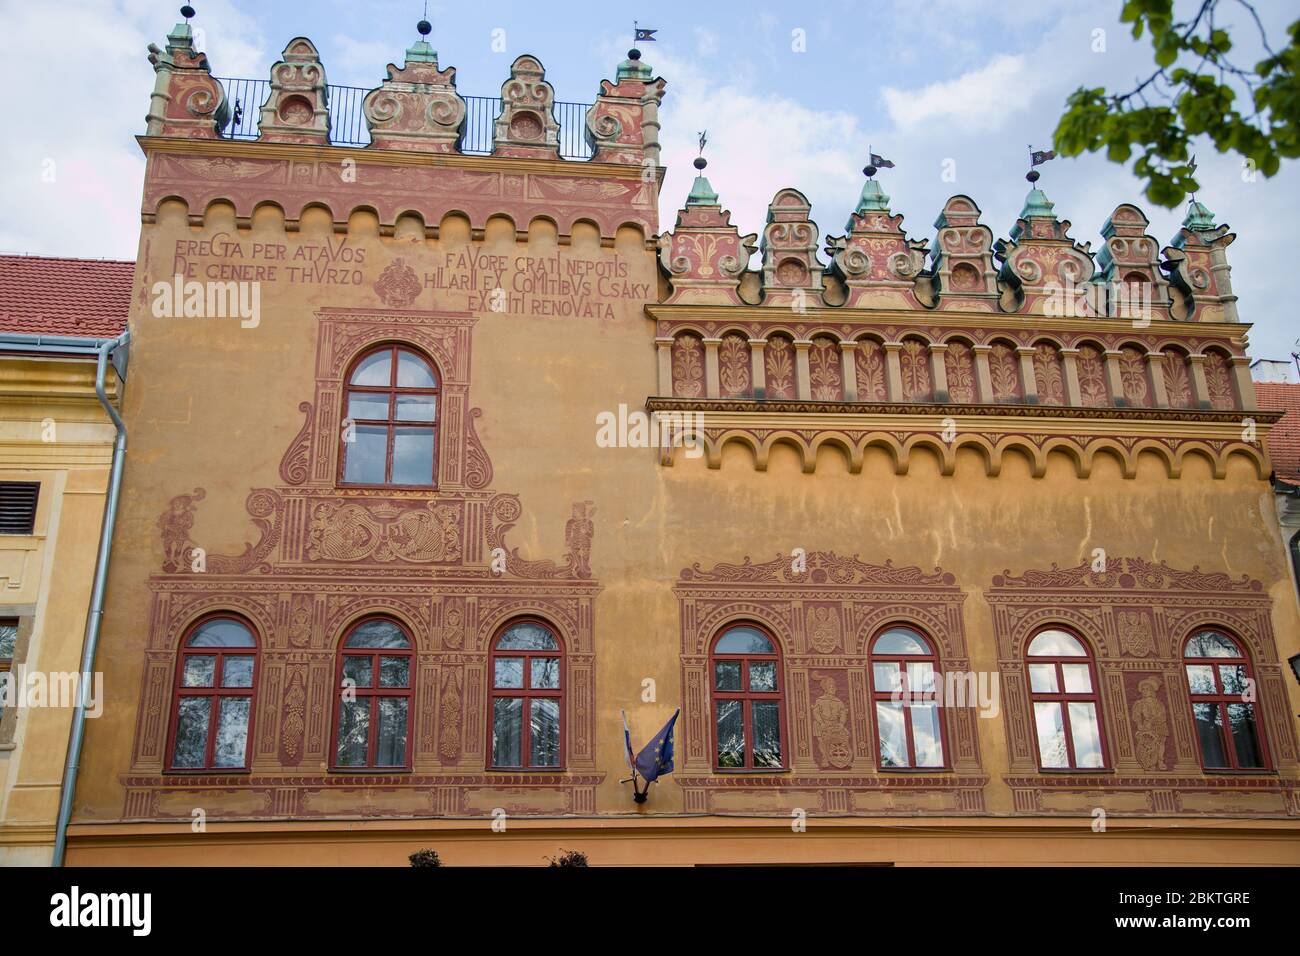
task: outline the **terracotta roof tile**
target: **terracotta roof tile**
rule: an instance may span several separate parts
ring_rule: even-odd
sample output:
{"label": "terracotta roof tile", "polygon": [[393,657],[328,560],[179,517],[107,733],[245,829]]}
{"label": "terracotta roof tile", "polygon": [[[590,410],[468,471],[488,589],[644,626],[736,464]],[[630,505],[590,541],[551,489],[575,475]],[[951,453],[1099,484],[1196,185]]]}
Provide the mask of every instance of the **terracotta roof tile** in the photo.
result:
{"label": "terracotta roof tile", "polygon": [[1254,387],[1258,403],[1261,409],[1286,412],[1284,417],[1275,424],[1268,438],[1268,449],[1277,478],[1292,484],[1300,484],[1300,384],[1255,382]]}
{"label": "terracotta roof tile", "polygon": [[132,297],[135,263],[127,261],[7,255],[0,255],[0,331],[36,334],[99,337],[117,336],[125,330]]}

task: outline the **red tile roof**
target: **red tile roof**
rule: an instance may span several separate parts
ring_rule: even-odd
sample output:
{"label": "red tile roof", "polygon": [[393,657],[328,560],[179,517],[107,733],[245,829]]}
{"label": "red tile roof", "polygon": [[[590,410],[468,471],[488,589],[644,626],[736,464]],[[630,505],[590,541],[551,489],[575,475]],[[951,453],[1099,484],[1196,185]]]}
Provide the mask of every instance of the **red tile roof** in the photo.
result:
{"label": "red tile roof", "polygon": [[127,261],[0,255],[0,332],[95,337],[118,336],[125,330],[132,297],[135,263]]}
{"label": "red tile roof", "polygon": [[1286,412],[1284,417],[1275,424],[1268,438],[1268,448],[1276,477],[1291,484],[1300,485],[1300,384],[1255,382],[1254,387],[1258,403],[1261,409]]}

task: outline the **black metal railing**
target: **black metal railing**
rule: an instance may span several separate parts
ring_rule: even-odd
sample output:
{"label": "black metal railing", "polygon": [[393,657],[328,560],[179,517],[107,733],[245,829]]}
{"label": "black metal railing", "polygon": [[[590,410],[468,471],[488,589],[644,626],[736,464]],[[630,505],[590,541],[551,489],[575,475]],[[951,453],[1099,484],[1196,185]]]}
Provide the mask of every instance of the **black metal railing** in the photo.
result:
{"label": "black metal railing", "polygon": [[[371,91],[366,88],[330,84],[327,88],[331,143],[336,146],[365,147],[371,142],[362,110],[363,99]],[[257,140],[260,109],[270,95],[269,79],[218,78],[224,88],[232,113],[230,122],[223,134],[226,138],[241,140]],[[501,111],[500,97],[464,96],[467,112],[460,151],[467,154],[486,155],[492,152],[495,121]],[[585,135],[585,117],[591,103],[555,101],[554,114],[559,127],[559,149],[561,158],[571,160],[589,160],[592,154]]]}

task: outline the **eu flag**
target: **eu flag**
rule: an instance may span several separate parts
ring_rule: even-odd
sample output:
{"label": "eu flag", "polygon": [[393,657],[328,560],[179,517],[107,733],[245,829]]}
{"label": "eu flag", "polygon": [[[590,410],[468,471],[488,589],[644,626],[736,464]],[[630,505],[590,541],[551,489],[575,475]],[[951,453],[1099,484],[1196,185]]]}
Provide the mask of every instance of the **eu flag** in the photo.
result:
{"label": "eu flag", "polygon": [[673,737],[675,724],[680,712],[679,708],[664,726],[640,752],[635,759],[634,766],[636,771],[647,783],[652,782],[660,775],[673,772],[674,768],[673,762],[674,746]]}

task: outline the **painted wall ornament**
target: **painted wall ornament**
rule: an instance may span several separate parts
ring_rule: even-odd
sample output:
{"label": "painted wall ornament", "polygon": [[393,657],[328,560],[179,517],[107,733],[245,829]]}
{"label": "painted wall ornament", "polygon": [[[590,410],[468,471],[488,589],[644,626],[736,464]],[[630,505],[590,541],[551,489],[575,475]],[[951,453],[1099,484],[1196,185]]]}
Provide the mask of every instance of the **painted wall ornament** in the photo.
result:
{"label": "painted wall ornament", "polygon": [[818,744],[820,755],[819,766],[845,770],[852,765],[853,757],[848,726],[849,708],[838,695],[835,679],[825,675],[820,682],[821,694],[813,704],[812,709],[813,735]]}
{"label": "painted wall ornament", "polygon": [[401,70],[391,63],[387,67],[387,79],[377,88],[368,93],[362,104],[362,111],[371,136],[371,148],[407,150],[440,153],[458,152],[467,114],[465,101],[455,89],[455,67],[439,70],[436,51],[423,39],[406,51],[405,63]]}
{"label": "painted wall ornament", "polygon": [[1169,733],[1167,711],[1156,695],[1161,683],[1157,677],[1150,677],[1140,681],[1138,686],[1141,696],[1133,705],[1132,712],[1136,757],[1143,769],[1149,771],[1164,771],[1168,769],[1165,748]]}
{"label": "painted wall ornament", "polygon": [[517,58],[511,66],[510,77],[501,88],[502,110],[495,121],[493,155],[529,158],[559,158],[558,125],[553,113],[554,89],[545,78],[545,70],[538,58],[525,54]]}
{"label": "painted wall ornament", "polygon": [[272,66],[270,77],[270,94],[259,112],[259,141],[330,146],[330,119],[328,109],[328,90],[325,73],[316,46],[306,37],[296,37],[284,48],[281,60]]}

